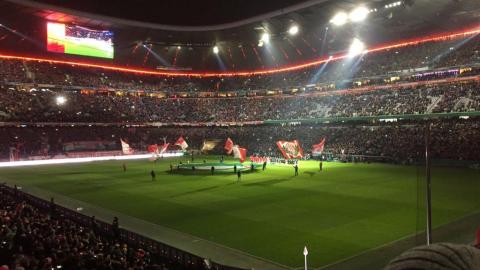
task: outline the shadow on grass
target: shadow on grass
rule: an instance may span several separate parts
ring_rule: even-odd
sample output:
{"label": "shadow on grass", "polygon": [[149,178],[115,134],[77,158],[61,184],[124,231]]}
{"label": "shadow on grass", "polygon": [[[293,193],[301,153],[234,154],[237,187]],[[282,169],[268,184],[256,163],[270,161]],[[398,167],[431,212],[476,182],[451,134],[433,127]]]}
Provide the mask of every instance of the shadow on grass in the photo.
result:
{"label": "shadow on grass", "polygon": [[[204,176],[229,175],[236,175],[236,173],[232,171],[223,171],[219,170],[215,171],[213,175],[212,175],[210,170],[194,170],[196,171],[190,170],[175,170],[171,171],[169,170],[165,173],[171,174],[195,176],[196,175],[200,176]],[[243,170],[241,171],[242,175],[246,174],[250,174],[259,172],[259,170],[255,169],[254,171],[248,170]]]}
{"label": "shadow on grass", "polygon": [[277,184],[288,181],[292,180],[292,179],[296,177],[292,176],[288,178],[275,179],[263,181],[251,183],[246,183],[242,185],[246,186],[269,186]]}
{"label": "shadow on grass", "polygon": [[[95,173],[96,172],[84,171],[66,171],[68,172],[63,172],[55,173],[55,175],[60,176],[65,176],[78,175],[82,175]],[[51,172],[46,173],[49,174],[51,174]]]}
{"label": "shadow on grass", "polygon": [[171,196],[170,197],[170,198],[174,198],[182,196],[189,195],[202,192],[207,191],[213,190],[218,188],[222,185],[218,185],[214,186],[208,187],[198,189],[185,192],[181,193]]}

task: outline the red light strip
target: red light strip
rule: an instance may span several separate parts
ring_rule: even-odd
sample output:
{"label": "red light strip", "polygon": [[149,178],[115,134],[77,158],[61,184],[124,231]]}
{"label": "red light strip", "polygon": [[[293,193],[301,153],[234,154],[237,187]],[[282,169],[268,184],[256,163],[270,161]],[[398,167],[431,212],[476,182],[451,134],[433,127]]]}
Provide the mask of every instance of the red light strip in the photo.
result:
{"label": "red light strip", "polygon": [[[323,57],[316,60],[304,63],[270,69],[232,72],[178,72],[160,71],[145,69],[138,69],[119,66],[97,64],[93,63],[58,60],[43,58],[20,56],[1,54],[0,52],[0,59],[12,59],[26,61],[31,61],[46,62],[58,64],[73,65],[85,67],[97,68],[116,71],[164,76],[180,76],[203,77],[226,77],[243,76],[262,75],[293,71],[303,69],[314,66],[320,65],[329,61],[337,61],[349,57],[348,54],[340,54],[330,57]],[[366,50],[366,53],[382,51],[425,43],[429,42],[463,37],[480,34],[480,27],[476,27],[468,30],[446,34],[444,33],[439,35],[405,41],[398,43],[385,45]]]}

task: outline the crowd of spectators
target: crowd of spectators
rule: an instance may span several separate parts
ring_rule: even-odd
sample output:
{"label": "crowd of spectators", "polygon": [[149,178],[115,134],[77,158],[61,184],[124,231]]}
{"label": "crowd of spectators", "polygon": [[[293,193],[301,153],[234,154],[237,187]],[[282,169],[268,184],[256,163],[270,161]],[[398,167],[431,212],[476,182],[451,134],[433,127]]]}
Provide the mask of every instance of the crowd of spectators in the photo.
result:
{"label": "crowd of spectators", "polygon": [[329,62],[324,68],[316,66],[302,70],[265,75],[242,77],[207,77],[209,78],[160,76],[111,71],[96,68],[57,64],[44,62],[9,60],[0,60],[0,79],[4,82],[15,82],[43,84],[53,84],[61,86],[70,86],[140,90],[171,92],[225,91],[257,90],[266,89],[284,89],[294,87],[299,87],[320,82],[325,83],[348,81],[357,78],[369,78],[388,75],[394,76],[407,73],[411,71],[477,64],[480,62],[480,36],[458,39],[448,39],[439,41],[422,43],[367,54],[354,59],[347,59]]}
{"label": "crowd of spectators", "polygon": [[69,37],[73,37],[83,39],[91,39],[107,41],[107,42],[111,43],[113,38],[113,32],[109,31],[94,30],[79,26],[73,25],[66,25],[65,28],[65,35]]}
{"label": "crowd of spectators", "polygon": [[[150,122],[175,123],[235,122],[240,123],[250,121],[309,119],[325,117],[346,117],[480,111],[480,82],[476,80],[409,86],[396,85],[383,89],[356,90],[347,92],[323,91],[314,93],[232,97],[202,97],[194,98],[176,97],[162,98],[125,91],[101,91],[102,88],[161,91],[165,92],[266,89],[283,89],[314,82],[349,78],[368,77],[387,74],[425,68],[446,67],[479,63],[479,36],[462,39],[451,39],[424,43],[368,54],[356,59],[356,64],[349,66],[352,58],[330,63],[317,75],[319,67],[296,71],[261,76],[200,78],[192,77],[167,77],[111,71],[99,69],[32,61],[0,60],[0,122],[104,123],[129,125]],[[414,159],[420,146],[415,144],[421,140],[421,128],[400,126],[350,127],[331,128],[311,126],[273,128],[263,126],[255,127],[171,129],[167,128],[159,130],[141,129],[131,139],[134,146],[142,150],[150,143],[154,143],[149,134],[162,135],[173,137],[182,133],[198,145],[203,139],[233,137],[252,152],[271,153],[275,151],[272,142],[278,139],[296,138],[304,142],[307,148],[321,137],[329,137],[329,151],[337,154],[343,152],[350,154],[389,156],[402,160]],[[64,128],[59,130],[34,128],[26,128],[19,132],[14,128],[5,128],[2,151],[2,157],[8,155],[9,148],[21,142],[26,156],[38,152],[62,152],[62,142],[107,139],[129,136],[120,128],[81,128],[78,134],[89,133],[86,137],[79,136]],[[439,146],[463,144],[478,136],[471,130],[479,126],[476,122],[464,130],[458,127],[466,123],[454,123],[436,124],[439,129],[437,140],[443,142]],[[460,146],[437,153],[440,158],[476,159],[471,150]],[[423,80],[445,76],[442,70],[417,77],[412,80]],[[35,87],[40,83],[66,87],[49,87]],[[448,76],[459,76],[459,68],[453,72],[447,71]],[[58,95],[66,99],[66,104],[57,104]],[[80,91],[91,87],[94,91]]]}
{"label": "crowd of spectators", "polygon": [[[225,127],[148,128],[144,127],[77,127],[49,128],[19,127],[3,128],[0,143],[0,158],[6,160],[9,156],[9,147],[19,146],[21,158],[38,155],[52,155],[65,153],[63,144],[68,142],[83,141],[93,141],[116,142],[118,151],[122,148],[119,143],[120,138],[129,142],[132,147],[138,151],[145,151],[150,144],[164,144],[163,138],[173,144],[179,136],[183,136],[189,145],[191,149],[200,149],[204,140],[217,139],[221,142],[212,153],[223,154],[223,142],[228,136],[236,143],[248,149],[248,155],[254,155],[281,156],[275,144],[279,140],[299,140],[306,153],[310,152],[313,144],[317,144],[322,138],[326,138],[325,152],[335,157],[343,155],[357,155],[383,157],[389,161],[401,163],[411,163],[424,158],[425,130],[425,125],[417,123],[383,123],[379,125],[366,124],[360,125],[326,124],[322,125],[247,126]],[[477,143],[480,139],[478,131],[480,124],[477,120],[459,120],[440,121],[435,122],[432,127],[432,156],[437,159],[466,160],[479,160],[478,154],[480,149]]]}
{"label": "crowd of spectators", "polygon": [[27,270],[73,269],[100,269],[104,270],[121,269],[155,269],[159,270],[170,269],[186,269],[175,265],[157,255],[157,251],[154,247],[128,244],[121,240],[117,232],[118,226],[118,218],[109,232],[102,231],[96,219],[92,217],[88,225],[78,223],[60,213],[53,201],[48,208],[39,208],[32,205],[23,200],[23,194],[19,191],[12,194],[0,186],[0,265],[4,265],[2,269]]}
{"label": "crowd of spectators", "polygon": [[[144,96],[107,94],[82,94],[78,92],[65,92],[60,94],[52,91],[20,91],[10,88],[0,87],[0,121],[49,122],[162,122],[166,123],[226,122],[302,119],[325,117],[342,117],[388,115],[417,114],[436,112],[449,112],[480,111],[480,83],[476,81],[377,90],[365,92],[354,92],[345,94],[249,97],[229,98],[172,98],[162,99],[155,97]],[[60,105],[56,103],[56,98],[59,94],[66,98],[66,104]]]}

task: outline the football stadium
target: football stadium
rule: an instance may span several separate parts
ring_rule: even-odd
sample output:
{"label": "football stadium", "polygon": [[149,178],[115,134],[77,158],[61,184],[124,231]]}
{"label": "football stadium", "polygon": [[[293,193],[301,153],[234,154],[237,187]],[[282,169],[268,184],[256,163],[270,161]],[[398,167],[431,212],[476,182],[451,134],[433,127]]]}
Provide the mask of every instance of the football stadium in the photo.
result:
{"label": "football stadium", "polygon": [[480,0],[396,0],[154,1],[116,1],[0,0],[0,270],[50,269],[223,270],[374,269],[397,270],[480,270]]}

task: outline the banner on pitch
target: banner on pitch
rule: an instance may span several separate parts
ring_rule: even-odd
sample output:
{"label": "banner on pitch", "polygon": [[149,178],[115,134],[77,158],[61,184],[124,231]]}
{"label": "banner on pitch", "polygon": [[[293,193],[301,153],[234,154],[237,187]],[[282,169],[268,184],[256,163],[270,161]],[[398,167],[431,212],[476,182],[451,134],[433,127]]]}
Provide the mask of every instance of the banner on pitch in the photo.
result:
{"label": "banner on pitch", "polygon": [[232,150],[234,157],[239,159],[242,164],[246,159],[247,153],[247,149],[245,148],[243,148],[237,145],[236,145],[234,146],[233,146]]}
{"label": "banner on pitch", "polygon": [[122,151],[124,155],[128,155],[133,154],[134,150],[132,149],[128,143],[121,139],[120,140],[122,148]]}
{"label": "banner on pitch", "polygon": [[320,142],[320,143],[312,145],[312,156],[321,156],[321,155],[323,152],[326,141],[324,137]]}
{"label": "banner on pitch", "polygon": [[179,137],[177,141],[176,141],[174,145],[176,145],[180,147],[181,149],[185,151],[188,147],[188,144],[187,143],[182,136],[180,137]]}
{"label": "banner on pitch", "polygon": [[203,144],[201,148],[201,151],[204,152],[210,151],[214,149],[218,143],[220,141],[218,140],[204,140]]}
{"label": "banner on pitch", "polygon": [[303,151],[298,140],[288,141],[283,141],[281,140],[276,142],[277,146],[281,152],[285,159],[293,159],[302,158],[303,156]]}
{"label": "banner on pitch", "polygon": [[233,141],[229,138],[228,137],[225,143],[224,149],[226,150],[227,154],[231,154],[233,150],[234,145]]}
{"label": "banner on pitch", "polygon": [[158,145],[156,144],[151,144],[153,145],[148,145],[147,150],[148,152],[153,153],[157,153],[158,151]]}
{"label": "banner on pitch", "polygon": [[161,145],[158,152],[159,152],[159,155],[161,155],[166,152],[170,144],[171,143],[167,143],[162,145]]}

